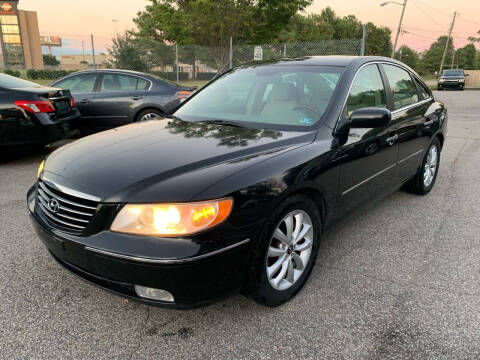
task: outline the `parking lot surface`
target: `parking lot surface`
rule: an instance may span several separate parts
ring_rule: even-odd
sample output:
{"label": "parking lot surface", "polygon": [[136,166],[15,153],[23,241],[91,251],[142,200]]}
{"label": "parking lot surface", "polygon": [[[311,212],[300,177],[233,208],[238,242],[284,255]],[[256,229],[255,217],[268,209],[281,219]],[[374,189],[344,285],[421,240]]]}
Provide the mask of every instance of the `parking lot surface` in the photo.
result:
{"label": "parking lot surface", "polygon": [[443,151],[438,179],[433,191],[424,198],[399,191],[341,222],[324,236],[315,268],[304,289],[289,304],[276,308],[265,308],[239,295],[208,307],[187,311],[168,310],[141,305],[110,294],[78,279],[58,266],[35,235],[25,208],[25,193],[33,182],[38,164],[48,153],[27,154],[0,165],[0,359],[33,358],[208,359],[287,359],[479,359],[480,353],[480,91],[446,91],[435,94],[449,107],[449,134]]}

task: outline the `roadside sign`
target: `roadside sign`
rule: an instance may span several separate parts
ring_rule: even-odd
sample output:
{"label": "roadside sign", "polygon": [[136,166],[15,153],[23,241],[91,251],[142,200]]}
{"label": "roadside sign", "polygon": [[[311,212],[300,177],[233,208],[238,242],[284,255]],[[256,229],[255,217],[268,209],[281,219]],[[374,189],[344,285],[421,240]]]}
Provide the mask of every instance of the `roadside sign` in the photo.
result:
{"label": "roadside sign", "polygon": [[259,61],[263,60],[263,50],[261,46],[255,46],[254,49],[254,61]]}

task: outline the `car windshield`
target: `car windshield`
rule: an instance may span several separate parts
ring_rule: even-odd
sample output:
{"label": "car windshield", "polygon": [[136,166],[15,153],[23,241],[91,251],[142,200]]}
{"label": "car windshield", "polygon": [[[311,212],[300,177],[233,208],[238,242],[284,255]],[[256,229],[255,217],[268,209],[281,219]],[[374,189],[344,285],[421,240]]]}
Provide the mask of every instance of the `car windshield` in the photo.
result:
{"label": "car windshield", "polygon": [[174,115],[188,121],[205,121],[219,120],[240,123],[246,126],[251,125],[255,127],[266,127],[278,125],[282,127],[308,127],[314,125],[323,115],[331,99],[344,68],[332,66],[297,66],[270,65],[266,66],[252,66],[233,70],[219,78],[201,91],[176,111]]}
{"label": "car windshield", "polygon": [[12,76],[5,74],[0,74],[0,87],[10,89],[26,88],[37,87],[35,88],[41,87],[39,84],[35,83],[25,80]]}
{"label": "car windshield", "polygon": [[446,70],[443,72],[443,76],[464,76],[464,72],[461,70]]}

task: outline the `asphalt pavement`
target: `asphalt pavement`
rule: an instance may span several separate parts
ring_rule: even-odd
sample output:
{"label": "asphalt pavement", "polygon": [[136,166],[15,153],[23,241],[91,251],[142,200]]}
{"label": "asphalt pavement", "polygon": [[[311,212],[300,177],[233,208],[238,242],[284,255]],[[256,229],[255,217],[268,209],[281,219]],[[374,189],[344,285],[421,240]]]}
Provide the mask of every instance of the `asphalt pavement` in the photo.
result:
{"label": "asphalt pavement", "polygon": [[168,310],[141,305],[110,294],[78,279],[58,266],[35,235],[29,221],[25,206],[25,193],[34,180],[38,163],[49,153],[25,154],[0,166],[0,358],[151,359],[463,359],[480,359],[480,91],[445,91],[434,94],[447,103],[449,111],[449,132],[442,154],[440,170],[436,185],[428,196],[422,197],[399,191],[341,222],[324,236],[316,266],[304,289],[289,304],[276,308],[265,308],[239,295],[207,307],[186,311]]}

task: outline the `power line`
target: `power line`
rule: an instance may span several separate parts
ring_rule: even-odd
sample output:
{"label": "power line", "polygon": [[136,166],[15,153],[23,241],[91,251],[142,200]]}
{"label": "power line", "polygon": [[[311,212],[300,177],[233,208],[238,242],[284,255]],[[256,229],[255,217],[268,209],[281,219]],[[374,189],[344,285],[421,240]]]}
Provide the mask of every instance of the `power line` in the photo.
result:
{"label": "power line", "polygon": [[420,6],[417,2],[413,1],[414,5],[428,18],[429,18],[431,22],[438,26],[439,28],[444,29],[444,26],[436,21],[427,11],[420,7]]}
{"label": "power line", "polygon": [[451,13],[449,13],[445,11],[434,7],[428,4],[421,0],[414,0],[416,1],[431,9],[436,11],[440,13],[449,17],[451,17]]}
{"label": "power line", "polygon": [[431,40],[432,40],[436,41],[437,39],[429,37],[419,34],[414,33],[409,31],[403,30],[402,33],[411,35],[426,39]]}

